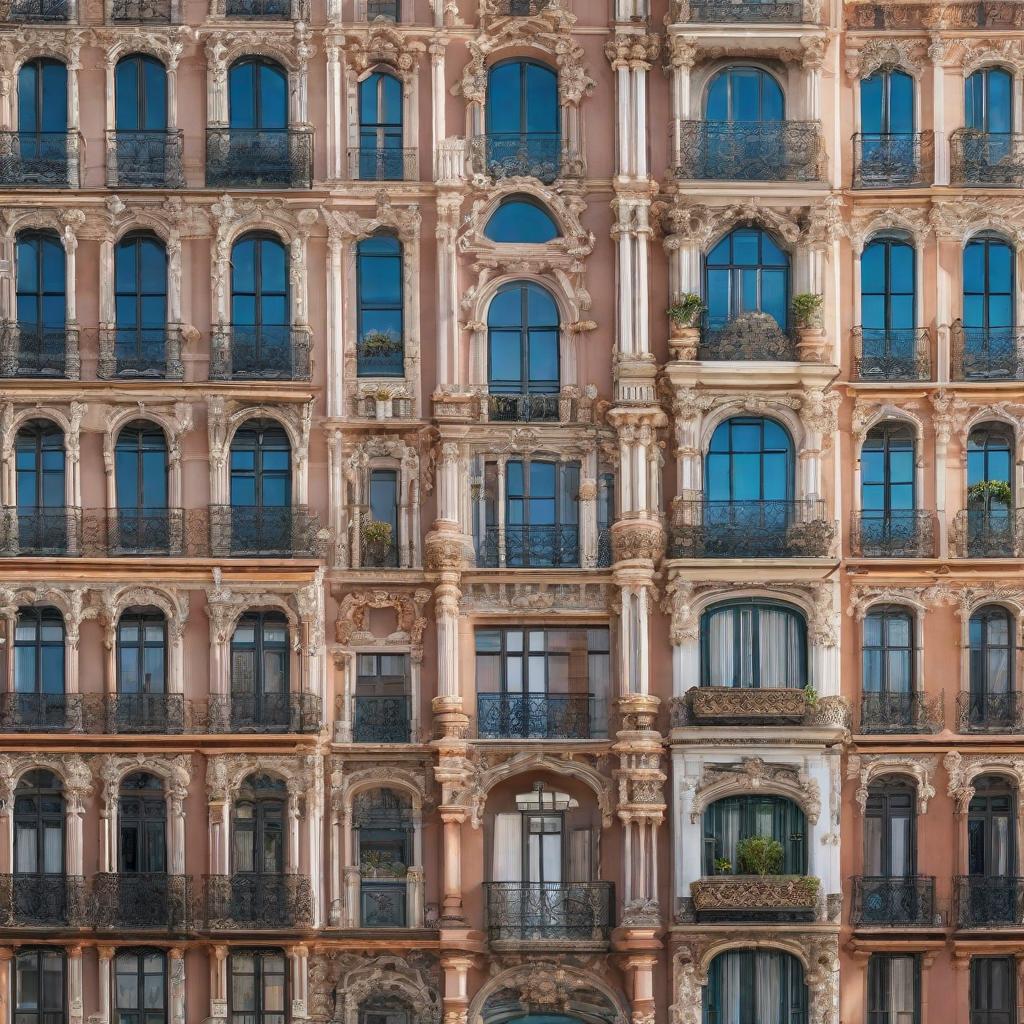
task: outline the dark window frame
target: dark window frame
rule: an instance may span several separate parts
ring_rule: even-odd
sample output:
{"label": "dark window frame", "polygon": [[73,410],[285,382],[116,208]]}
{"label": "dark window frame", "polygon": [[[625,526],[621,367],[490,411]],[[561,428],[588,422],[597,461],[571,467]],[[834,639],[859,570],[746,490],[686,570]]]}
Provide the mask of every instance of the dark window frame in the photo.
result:
{"label": "dark window frame", "polygon": [[[274,947],[236,948],[230,952],[228,995],[228,1011],[231,1024],[287,1024],[290,1018],[289,1005],[290,989],[289,960],[284,950]],[[250,955],[253,959],[253,977],[255,1008],[251,1011],[234,1009],[235,977],[249,977],[235,971],[237,958]],[[267,1011],[264,1006],[265,992],[265,981],[267,977],[281,977],[283,990],[282,1011]],[[281,971],[267,972],[263,962],[270,957],[279,958],[282,962]]]}
{"label": "dark window frame", "polygon": [[[121,780],[118,796],[118,872],[126,874],[144,873],[149,874],[166,874],[168,861],[167,796],[162,779],[150,772],[141,771],[130,773]],[[129,866],[126,848],[126,838],[134,836],[134,845],[140,867]],[[151,861],[150,854],[154,848],[162,848],[156,864]],[[138,802],[138,810],[130,811],[130,802]]]}
{"label": "dark window frame", "polygon": [[902,1018],[897,1019],[888,1011],[889,995],[892,983],[891,972],[893,962],[898,959],[912,959],[914,963],[914,1024],[921,1024],[921,970],[920,955],[913,954],[872,953],[869,960],[867,975],[867,1024],[903,1024]]}
{"label": "dark window frame", "polygon": [[[15,692],[23,694],[66,693],[67,667],[65,652],[67,631],[63,616],[58,608],[50,605],[31,605],[19,607],[15,624],[15,637],[13,646],[15,661]],[[56,691],[42,688],[43,678],[43,651],[47,649],[59,649],[62,653],[61,665],[62,669],[61,689]],[[30,691],[19,688],[17,679],[18,651],[30,648],[34,649],[34,689]],[[61,640],[44,640],[41,634],[44,624],[52,627],[59,622],[61,629]],[[32,641],[18,639],[17,633],[23,622],[27,624],[30,619],[34,627],[35,637]]]}
{"label": "dark window frame", "polygon": [[[12,821],[12,847],[13,851],[12,870],[15,876],[26,874],[31,877],[50,876],[62,877],[66,869],[66,805],[62,781],[57,774],[46,769],[32,769],[21,776],[15,788]],[[34,872],[22,873],[17,870],[19,838],[26,825],[33,831],[35,839],[35,862],[37,866]],[[45,833],[56,826],[60,831],[60,852],[61,862],[59,871],[46,871],[45,866]],[[48,800],[60,800],[60,810],[44,811],[44,803]],[[19,810],[19,801],[33,800],[34,808],[30,811],[25,811],[24,806]]]}
{"label": "dark window frame", "polygon": [[[29,946],[16,949],[11,967],[11,1016],[12,1024],[66,1024],[68,1011],[68,965],[66,952],[62,948],[50,946],[42,947]],[[36,991],[40,997],[51,994],[51,986],[44,984],[43,957],[55,957],[61,961],[61,1006],[59,1010],[45,1009],[41,1006],[24,1009],[19,1007],[20,992],[19,987],[20,970],[19,965],[21,960],[35,958]]]}
{"label": "dark window frame", "polygon": [[[166,950],[152,947],[125,947],[118,949],[111,963],[112,981],[112,1005],[113,1024],[155,1024],[155,1017],[162,1011],[163,1020],[165,1024],[168,1018],[168,999],[169,995],[168,974],[168,958]],[[161,966],[159,974],[162,980],[162,1007],[152,1008],[146,1005],[146,980],[156,977],[158,972],[146,970],[146,959],[155,956],[159,958]],[[133,1008],[122,1008],[117,1005],[121,989],[118,983],[119,978],[135,976],[136,981],[137,1006]],[[133,956],[138,958],[135,970],[124,971],[117,969],[122,957]]]}
{"label": "dark window frame", "polygon": [[[862,693],[916,693],[918,688],[916,643],[917,625],[913,611],[905,606],[896,604],[883,604],[870,607],[864,621],[880,621],[880,643],[876,645],[868,642],[866,628],[862,626]],[[890,687],[890,654],[894,651],[905,651],[908,662],[908,691],[895,690]],[[889,622],[906,621],[908,625],[908,642],[905,646],[889,642]],[[869,651],[879,651],[878,662],[880,673],[877,686],[868,687],[869,677],[867,655]]]}

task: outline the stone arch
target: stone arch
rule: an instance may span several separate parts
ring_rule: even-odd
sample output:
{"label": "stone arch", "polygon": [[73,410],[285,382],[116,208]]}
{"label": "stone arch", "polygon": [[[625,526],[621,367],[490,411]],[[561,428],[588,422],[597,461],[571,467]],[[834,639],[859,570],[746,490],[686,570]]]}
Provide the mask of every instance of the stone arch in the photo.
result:
{"label": "stone arch", "polygon": [[13,795],[18,783],[27,772],[36,769],[49,770],[61,780],[66,795],[82,802],[92,794],[93,777],[85,758],[74,754],[50,754],[39,752],[32,753],[0,755],[0,797],[8,806],[12,806]]}
{"label": "stone arch", "polygon": [[919,467],[923,462],[924,422],[917,414],[910,410],[887,403],[871,410],[862,420],[855,419],[853,430],[855,442],[855,459],[860,460],[863,445],[868,433],[876,427],[889,422],[908,424],[913,430],[917,449],[915,460]]}
{"label": "stone arch", "polygon": [[917,788],[917,808],[919,814],[925,815],[929,801],[936,793],[932,779],[938,763],[938,755],[910,756],[881,754],[875,755],[850,755],[847,763],[847,778],[858,782],[855,797],[862,816],[866,813],[870,785],[876,780],[885,776],[893,775],[911,779]]}
{"label": "stone arch", "polygon": [[725,797],[750,793],[764,793],[783,797],[790,800],[804,811],[809,825],[816,825],[821,813],[821,794],[817,782],[795,765],[769,762],[756,758],[742,758],[741,764],[705,764],[702,776],[695,788],[690,814],[692,824],[698,823],[704,811],[712,804]]}
{"label": "stone arch", "polygon": [[738,416],[758,416],[775,421],[785,429],[794,447],[794,457],[805,444],[805,427],[793,406],[787,403],[785,399],[763,399],[752,400],[739,398],[718,404],[706,414],[701,425],[700,440],[701,457],[706,455],[715,431],[726,420]]}

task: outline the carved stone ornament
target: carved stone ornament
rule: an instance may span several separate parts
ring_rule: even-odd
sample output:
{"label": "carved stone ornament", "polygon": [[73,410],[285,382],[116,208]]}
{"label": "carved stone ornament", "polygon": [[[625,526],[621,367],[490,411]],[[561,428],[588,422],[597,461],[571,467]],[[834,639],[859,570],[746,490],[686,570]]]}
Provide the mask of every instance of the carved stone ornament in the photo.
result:
{"label": "carved stone ornament", "polygon": [[721,206],[710,206],[689,203],[683,193],[677,193],[674,202],[655,207],[661,212],[665,247],[670,250],[682,244],[691,244],[705,250],[713,239],[725,234],[738,224],[758,224],[789,245],[795,245],[800,238],[803,230],[801,221],[802,207],[781,208],[761,205],[757,199]]}
{"label": "carved stone ornament", "polygon": [[656,520],[620,520],[613,525],[611,535],[614,561],[644,560],[653,561],[660,559],[664,552],[667,538],[662,524]]}
{"label": "carved stone ornament", "polygon": [[1018,77],[1024,74],[1024,46],[1019,38],[1005,38],[994,45],[990,43],[982,43],[978,45],[964,45],[961,52],[962,75],[966,78],[981,66],[994,65],[1010,68]]}
{"label": "carved stone ornament", "polygon": [[160,30],[154,30],[155,26],[119,26],[115,28],[92,29],[88,36],[91,45],[105,51],[104,58],[108,65],[113,65],[125,55],[138,52],[150,54],[163,62],[169,71],[175,70],[187,44],[196,38],[195,29],[185,25],[165,26]]}
{"label": "carved stone ornament", "polygon": [[394,997],[410,1010],[410,1018],[420,1024],[440,1024],[441,1016],[438,961],[431,954],[413,951],[404,955],[361,956],[332,950],[315,952],[309,960],[309,1016],[312,1021],[342,1024],[358,1024],[360,1007],[371,997],[382,996]]}
{"label": "carved stone ornament", "polygon": [[126,755],[108,755],[99,759],[97,775],[103,784],[103,799],[109,810],[118,799],[120,787],[125,777],[133,772],[146,772],[164,780],[165,790],[172,799],[180,802],[186,798],[192,775],[192,757],[186,754],[164,755],[139,753]]}
{"label": "carved stone ornament", "polygon": [[207,761],[206,781],[207,795],[210,802],[230,801],[249,775],[264,773],[278,777],[285,781],[290,796],[298,803],[302,798],[315,795],[314,786],[321,758],[312,754],[287,755],[223,754],[209,757]]}
{"label": "carved stone ornament", "polygon": [[847,231],[854,253],[860,255],[867,241],[877,234],[894,230],[906,232],[915,244],[922,245],[932,230],[933,225],[927,210],[921,207],[887,207],[883,209],[872,209],[855,208]]}
{"label": "carved stone ornament", "polygon": [[3,35],[0,39],[0,69],[0,80],[9,82],[14,69],[26,59],[38,56],[46,56],[55,58],[66,64],[70,73],[81,70],[80,57],[81,47],[87,40],[87,33],[79,29],[60,29],[56,24],[43,27],[13,25],[7,22]]}
{"label": "carved stone ornament", "polygon": [[350,65],[361,76],[377,65],[384,64],[392,68],[404,78],[414,75],[418,68],[419,61],[426,51],[426,45],[420,40],[412,38],[388,24],[372,23],[363,31],[354,31],[348,36],[345,46],[345,54]]}
{"label": "carved stone ornament", "polygon": [[26,753],[22,754],[0,754],[0,801],[10,812],[13,808],[14,793],[19,779],[28,771],[35,769],[45,769],[51,771],[62,781],[64,794],[69,803],[69,809],[81,811],[93,790],[93,776],[87,759],[75,754]]}
{"label": "carved stone ornament", "polygon": [[863,400],[859,398],[855,400],[851,424],[851,431],[858,449],[863,443],[869,430],[876,425],[890,419],[911,424],[919,438],[923,436],[924,424],[918,412],[920,405],[917,399],[901,400],[898,405],[892,402]]}
{"label": "carved stone ornament", "polygon": [[938,755],[851,754],[847,760],[846,773],[847,779],[859,781],[855,798],[862,814],[865,813],[871,784],[874,780],[889,775],[909,776],[916,781],[918,813],[922,815],[926,813],[929,800],[935,795],[933,777],[938,765]]}
{"label": "carved stone ornament", "polygon": [[1024,245],[1024,210],[1019,202],[1013,200],[992,198],[984,200],[965,199],[934,202],[930,210],[929,219],[937,235],[962,242],[969,236],[983,230],[994,230],[1010,237],[1016,246]]}
{"label": "carved stone ornament", "polygon": [[620,33],[615,34],[613,38],[605,44],[604,52],[613,69],[633,69],[646,72],[652,68],[658,57],[661,45],[661,36],[656,34]]}
{"label": "carved stone ornament", "polygon": [[335,209],[321,208],[320,212],[327,226],[329,238],[346,242],[353,242],[370,236],[379,231],[391,231],[407,245],[415,246],[418,242],[422,221],[419,205],[415,203],[396,207],[385,190],[379,190],[375,197],[376,208],[371,216],[362,216],[357,213],[344,213]]}
{"label": "carved stone ornament", "polygon": [[883,586],[877,587],[856,585],[852,588],[847,613],[859,622],[863,620],[872,606],[879,604],[903,604],[922,610],[939,606],[954,606],[958,603],[957,592],[947,582],[937,582],[926,586]]}
{"label": "carved stone ornament", "polygon": [[755,912],[768,910],[783,911],[806,911],[815,909],[818,897],[818,880],[814,878],[786,876],[722,876],[702,879],[690,884],[694,909],[699,912]]}
{"label": "carved stone ornament", "polygon": [[694,795],[691,807],[691,823],[698,823],[706,807],[725,796],[745,792],[765,792],[788,797],[802,807],[810,824],[816,824],[821,811],[821,798],[818,783],[797,766],[767,762],[760,758],[742,758],[739,763],[725,764],[705,764],[701,777],[694,789]]}
{"label": "carved stone ornament", "polygon": [[604,583],[490,582],[472,582],[464,585],[461,607],[465,612],[531,612],[572,613],[584,611],[609,612],[613,596],[610,588]]}
{"label": "carved stone ornament", "polygon": [[898,68],[904,70],[916,78],[920,77],[923,65],[924,45],[919,39],[895,38],[890,36],[866,39],[858,48],[848,50],[845,69],[848,77],[863,79],[870,77],[876,70]]}
{"label": "carved stone ornament", "polygon": [[[343,646],[363,646],[369,644],[386,645],[409,644],[411,653],[411,661],[419,664],[423,658],[423,638],[428,623],[422,612],[432,596],[430,590],[418,589],[413,592],[379,590],[347,592],[341,600],[335,627],[335,640]],[[368,628],[367,617],[368,609],[394,608],[397,617],[396,630],[385,638],[377,638]]]}
{"label": "carved stone ornament", "polygon": [[946,754],[943,763],[948,779],[948,794],[956,803],[957,814],[966,815],[975,792],[973,781],[981,775],[994,775],[1011,779],[1018,790],[1024,787],[1024,755],[1001,755],[981,754],[963,755],[955,751]]}

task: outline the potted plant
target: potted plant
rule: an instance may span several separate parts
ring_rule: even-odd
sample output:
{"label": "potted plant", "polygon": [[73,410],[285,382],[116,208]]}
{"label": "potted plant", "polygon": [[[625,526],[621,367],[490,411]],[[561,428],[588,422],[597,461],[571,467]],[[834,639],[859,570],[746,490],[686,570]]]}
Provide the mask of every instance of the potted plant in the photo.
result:
{"label": "potted plant", "polygon": [[732,863],[729,858],[715,858],[714,863],[715,875],[730,875],[732,872]]}
{"label": "potted plant", "polygon": [[363,878],[375,879],[379,878],[388,879],[405,877],[407,870],[406,865],[396,861],[383,850],[360,850],[360,873]]}
{"label": "potted plant", "polygon": [[822,321],[822,311],[824,303],[824,296],[814,293],[801,293],[794,296],[791,302],[791,309],[797,332],[797,350],[801,362],[822,362],[825,344],[825,334]]}
{"label": "potted plant", "polygon": [[388,357],[401,352],[402,348],[401,341],[397,334],[391,331],[377,330],[370,330],[363,335],[358,344],[358,353],[361,358],[374,362],[383,361]]}
{"label": "potted plant", "polygon": [[696,358],[700,332],[698,324],[700,316],[704,312],[705,306],[700,296],[695,293],[684,293],[673,300],[666,312],[670,320],[670,347],[675,357],[680,359],[691,360]]}
{"label": "potted plant", "polygon": [[369,520],[363,528],[364,556],[367,563],[376,566],[382,566],[386,564],[392,541],[392,524],[383,521]]}
{"label": "potted plant", "polygon": [[780,872],[783,864],[784,854],[782,844],[772,837],[758,835],[744,838],[737,843],[736,854],[741,873],[762,876],[774,875]]}
{"label": "potted plant", "polygon": [[1001,480],[985,480],[968,487],[968,500],[971,505],[985,505],[991,503],[998,503],[1008,508],[1013,505],[1013,494],[1009,482]]}

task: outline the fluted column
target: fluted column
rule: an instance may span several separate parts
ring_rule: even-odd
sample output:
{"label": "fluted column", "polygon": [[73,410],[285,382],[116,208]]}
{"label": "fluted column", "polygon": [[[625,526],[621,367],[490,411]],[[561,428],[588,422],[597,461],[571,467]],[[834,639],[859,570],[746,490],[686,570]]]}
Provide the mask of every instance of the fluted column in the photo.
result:
{"label": "fluted column", "polygon": [[98,1016],[101,1022],[109,1022],[111,1018],[111,964],[116,952],[114,947],[107,945],[97,946],[98,982]]}

